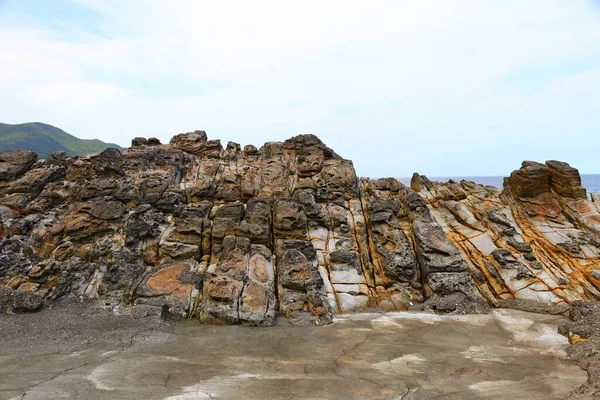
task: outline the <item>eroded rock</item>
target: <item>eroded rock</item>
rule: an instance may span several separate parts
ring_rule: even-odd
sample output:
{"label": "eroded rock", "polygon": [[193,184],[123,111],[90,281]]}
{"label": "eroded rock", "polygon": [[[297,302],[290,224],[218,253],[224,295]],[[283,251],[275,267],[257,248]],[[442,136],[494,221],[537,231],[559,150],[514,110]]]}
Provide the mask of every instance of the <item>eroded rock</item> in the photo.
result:
{"label": "eroded rock", "polygon": [[415,173],[409,189],[394,179],[357,179],[351,160],[344,160],[314,135],[299,135],[283,142],[267,142],[261,148],[229,142],[224,149],[219,140],[209,140],[204,130],[175,136],[168,145],[155,139],[135,138],[129,150],[110,150],[77,158],[55,153],[42,163],[33,152],[0,152],[0,311],[31,311],[72,296],[98,298],[109,304],[135,305],[143,315],[198,318],[207,323],[273,325],[279,314],[298,324],[324,324],[332,321],[333,314],[367,309],[402,310],[418,307],[453,313],[483,312],[504,302],[563,305],[578,301],[594,301],[600,298],[600,210],[597,203],[587,199],[577,170],[562,162],[526,162],[506,180],[503,192],[468,181],[435,182]]}

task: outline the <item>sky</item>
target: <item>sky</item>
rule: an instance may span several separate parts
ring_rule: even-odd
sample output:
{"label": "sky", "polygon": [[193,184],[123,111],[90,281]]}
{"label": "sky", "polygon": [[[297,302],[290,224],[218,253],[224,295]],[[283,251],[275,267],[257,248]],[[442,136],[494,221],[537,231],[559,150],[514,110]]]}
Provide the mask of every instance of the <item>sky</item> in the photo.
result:
{"label": "sky", "polygon": [[378,0],[278,1],[140,0],[0,0],[0,123],[46,122],[81,138],[97,138],[127,147],[134,136],[159,137],[165,144],[176,133],[205,129],[209,138],[259,146],[268,141],[281,141],[301,133],[314,133],[341,156],[352,160],[360,177],[409,176],[415,171],[430,176],[468,176],[507,175],[525,160],[563,159],[584,173],[600,173],[600,0]]}

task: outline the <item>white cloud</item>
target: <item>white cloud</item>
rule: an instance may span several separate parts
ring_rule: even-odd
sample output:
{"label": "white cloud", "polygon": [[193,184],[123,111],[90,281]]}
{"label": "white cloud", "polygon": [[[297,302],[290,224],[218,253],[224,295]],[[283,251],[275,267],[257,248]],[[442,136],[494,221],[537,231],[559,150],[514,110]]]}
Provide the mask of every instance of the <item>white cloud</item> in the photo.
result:
{"label": "white cloud", "polygon": [[[600,118],[593,108],[600,92],[600,11],[589,1],[532,0],[364,1],[269,1],[237,2],[77,0],[99,13],[101,36],[83,28],[77,37],[68,39],[43,23],[36,29],[3,28],[0,13],[0,75],[11,79],[0,79],[0,122],[39,120],[56,125],[76,135],[127,144],[127,137],[155,135],[166,141],[180,131],[204,128],[212,137],[259,145],[268,140],[281,140],[298,133],[313,132],[344,156],[353,159],[360,174],[405,176],[415,170],[432,175],[508,173],[524,158],[563,158],[590,173],[599,171],[589,149],[600,144],[596,136]],[[548,76],[530,91],[520,90],[529,77],[538,74]],[[564,145],[561,141],[586,144],[579,152],[576,145]],[[514,84],[507,78],[516,73],[523,74]]]}
{"label": "white cloud", "polygon": [[35,103],[61,103],[67,106],[84,106],[95,105],[115,100],[119,96],[127,95],[128,91],[114,84],[107,84],[77,80],[71,81],[55,81],[27,89],[24,94],[25,98]]}

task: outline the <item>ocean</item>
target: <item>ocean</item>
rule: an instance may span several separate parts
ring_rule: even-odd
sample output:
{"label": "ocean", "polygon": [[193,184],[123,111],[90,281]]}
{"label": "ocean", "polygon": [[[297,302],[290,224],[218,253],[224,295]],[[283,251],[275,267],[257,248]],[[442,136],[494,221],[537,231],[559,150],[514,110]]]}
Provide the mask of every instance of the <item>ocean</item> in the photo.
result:
{"label": "ocean", "polygon": [[[479,176],[481,177],[472,176],[470,177],[428,177],[430,180],[435,181],[446,182],[451,179],[455,181],[465,180],[472,181],[485,185],[489,185],[501,189],[503,186],[503,181],[504,177],[498,176]],[[586,189],[588,193],[594,192],[595,193],[600,193],[600,174],[590,174],[588,175],[581,175],[582,184]],[[410,183],[411,178],[398,178],[399,181],[408,186]]]}

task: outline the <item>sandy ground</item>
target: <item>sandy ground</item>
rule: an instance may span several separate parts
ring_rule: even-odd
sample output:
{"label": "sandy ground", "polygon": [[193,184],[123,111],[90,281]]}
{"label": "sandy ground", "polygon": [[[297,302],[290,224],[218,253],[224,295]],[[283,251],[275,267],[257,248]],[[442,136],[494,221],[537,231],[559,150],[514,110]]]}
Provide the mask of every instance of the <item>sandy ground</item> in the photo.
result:
{"label": "sandy ground", "polygon": [[565,358],[566,339],[555,332],[561,317],[499,309],[488,315],[451,317],[420,313],[352,314],[338,317],[333,325],[321,327],[292,327],[280,319],[279,326],[269,328],[201,325],[195,321],[161,322],[149,318],[137,319],[127,315],[115,316],[106,311],[75,306],[70,306],[34,314],[0,315],[0,399],[147,399],[176,400],[199,399],[406,399],[560,399],[586,380],[586,373]]}

